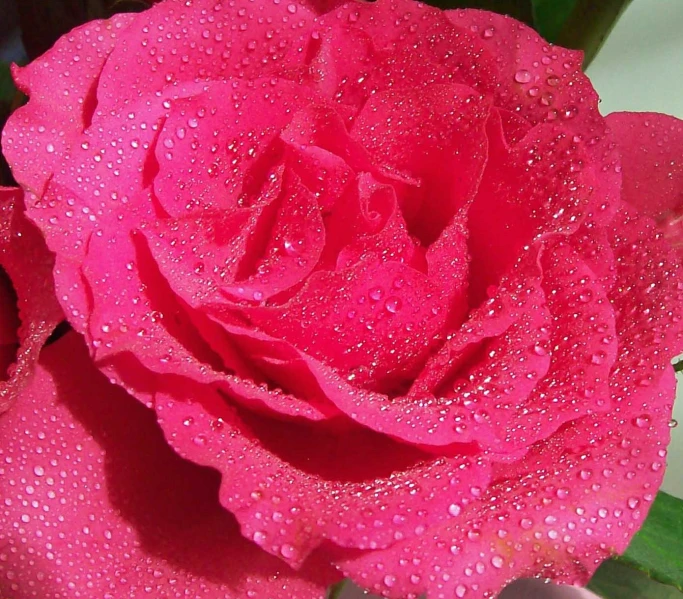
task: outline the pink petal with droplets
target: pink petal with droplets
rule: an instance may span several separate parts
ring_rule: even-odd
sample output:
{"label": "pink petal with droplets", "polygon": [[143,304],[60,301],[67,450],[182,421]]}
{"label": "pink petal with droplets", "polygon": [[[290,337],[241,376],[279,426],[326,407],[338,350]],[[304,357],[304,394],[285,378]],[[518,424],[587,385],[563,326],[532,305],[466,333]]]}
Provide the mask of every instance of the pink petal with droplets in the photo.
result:
{"label": "pink petal with droplets", "polygon": [[272,197],[264,199],[263,206],[225,210],[207,209],[185,217],[162,219],[140,229],[140,233],[145,236],[155,263],[169,284],[190,306],[197,307],[207,302],[219,300],[223,282],[232,283],[236,279],[240,265],[245,260],[249,238],[253,235],[265,207],[270,205],[276,198]]}
{"label": "pink petal with droplets", "polygon": [[329,21],[323,17],[320,21],[323,26],[322,32],[316,31],[310,39],[306,53],[310,58],[306,63],[312,76],[314,85],[325,97],[343,104],[350,114],[355,114],[362,106],[367,96],[364,89],[363,82],[376,67],[378,53],[369,34],[362,30],[340,27],[333,21],[329,23],[329,28],[324,29],[324,24]]}
{"label": "pink petal with droplets", "polygon": [[260,220],[270,220],[262,224],[264,240],[263,247],[252,250],[254,264],[251,266],[242,264],[236,281],[231,285],[226,284],[221,287],[221,291],[238,299],[261,301],[286,292],[290,294],[304,281],[317,265],[325,245],[325,230],[318,200],[313,193],[304,186],[294,173],[284,172],[285,181],[282,193],[275,204],[271,219],[267,213],[261,216]]}
{"label": "pink petal with droplets", "polygon": [[[308,2],[297,1],[255,4],[241,0],[231,3],[208,0],[197,0],[191,4],[173,2],[161,2],[137,17],[120,41],[103,71],[98,94],[103,110],[110,112],[121,110],[128,100],[164,91],[181,83],[193,83],[236,78],[252,78],[285,72],[302,64],[303,58],[302,48],[315,29],[315,18],[334,7],[335,2],[323,0]],[[174,52],[167,52],[167,44],[172,40]]]}
{"label": "pink petal with droplets", "polygon": [[376,174],[376,167],[372,164],[369,156],[361,144],[350,136],[341,114],[328,104],[314,103],[296,113],[289,124],[280,132],[280,137],[287,147],[287,164],[301,177],[303,184],[315,194],[324,213],[330,212],[338,203],[354,173],[369,172]]}
{"label": "pink petal with droplets", "polygon": [[63,314],[55,298],[52,279],[53,256],[49,253],[38,230],[24,215],[21,190],[12,188],[0,188],[0,267],[5,275],[0,282],[3,286],[3,310],[0,314],[3,350],[2,376],[0,382],[0,415],[11,407],[18,395],[31,379],[41,349],[58,323],[63,320]]}
{"label": "pink petal with droplets", "polygon": [[[257,388],[264,380],[263,375],[242,364],[240,357],[228,340],[219,340],[220,332],[195,317],[191,308],[175,295],[154,261],[141,235],[120,230],[113,231],[111,237],[94,237],[89,244],[89,252],[83,267],[86,283],[94,300],[90,315],[88,333],[98,365],[117,380],[134,389],[140,379],[138,362],[163,380],[176,377],[186,378],[222,388],[233,397],[241,398],[248,405],[289,416],[319,420],[338,413],[324,402],[319,408],[310,402],[289,395]],[[136,364],[131,368],[119,357],[128,355],[135,356]],[[144,391],[150,384],[143,384],[139,399],[144,399]],[[255,382],[241,377],[254,376]],[[109,250],[116,246],[116,253]]]}
{"label": "pink petal with droplets", "polygon": [[[212,397],[204,386],[194,391],[192,386],[175,385],[173,390],[158,392],[155,403],[160,423],[170,443],[181,455],[198,463],[218,468],[223,475],[220,493],[221,502],[241,521],[242,533],[270,552],[299,568],[311,550],[326,539],[344,547],[367,549],[387,547],[398,540],[423,534],[434,524],[449,518],[449,505],[465,503],[487,485],[489,467],[482,460],[466,455],[435,459],[413,448],[398,444],[365,429],[349,426],[333,429],[279,423],[231,408],[218,397]],[[198,392],[202,393],[202,403],[189,403]]]}
{"label": "pink petal with droplets", "polygon": [[133,20],[133,15],[119,14],[106,21],[93,21],[75,29],[57,41],[53,48],[25,67],[14,67],[13,72],[17,86],[31,98],[26,106],[13,113],[2,133],[3,153],[13,165],[13,172],[20,184],[40,195],[51,173],[61,169],[64,156],[70,146],[89,125],[97,103],[96,88],[102,67],[121,35]]}
{"label": "pink petal with droplets", "polygon": [[338,8],[323,15],[319,19],[321,23],[336,28],[347,28],[353,30],[362,31],[369,35],[374,46],[380,50],[390,50],[395,47],[413,42],[434,29],[436,24],[444,24],[442,11],[423,3],[417,3],[410,0],[379,0],[371,5],[360,3],[345,3]]}
{"label": "pink petal with droplets", "polygon": [[485,597],[497,594],[504,585],[516,578],[538,576],[562,582],[584,584],[602,561],[614,553],[622,552],[645,518],[662,478],[669,435],[668,425],[675,389],[675,377],[668,360],[681,345],[683,327],[677,315],[683,306],[681,268],[662,241],[654,238],[654,226],[623,207],[615,220],[612,241],[617,260],[617,281],[610,296],[618,315],[619,354],[610,381],[612,410],[605,414],[585,417],[563,428],[546,441],[537,444],[523,460],[495,468],[494,483],[477,503],[472,503],[453,520],[421,538],[394,544],[390,549],[339,560],[344,572],[366,588],[392,598],[416,597],[425,591],[434,596],[463,597]]}
{"label": "pink petal with droplets", "polygon": [[564,130],[556,125],[541,125],[533,128],[517,143],[511,146],[506,141],[500,112],[493,112],[487,127],[489,149],[487,167],[469,212],[469,245],[472,256],[470,298],[476,304],[481,301],[490,285],[497,285],[500,278],[518,258],[524,247],[529,245],[536,236],[566,235],[576,230],[590,213],[594,199],[595,175],[591,169],[579,168],[587,159],[584,149],[568,139]]}
{"label": "pink petal with droplets", "polygon": [[485,67],[464,71],[467,83],[483,93],[493,92],[495,105],[522,116],[532,124],[559,122],[575,143],[583,145],[589,157],[588,168],[594,169],[596,174],[592,220],[604,225],[612,218],[618,206],[620,184],[619,159],[612,135],[598,110],[598,97],[588,78],[581,70],[583,56],[580,52],[550,45],[531,28],[509,17],[486,11],[466,9],[445,11],[448,18],[456,26],[478,32],[481,50],[494,56],[496,60]]}
{"label": "pink petal with droplets", "polygon": [[443,328],[449,297],[423,274],[400,263],[391,261],[381,263],[370,257],[348,268],[333,272],[321,271],[313,273],[299,293],[283,306],[244,308],[243,313],[254,327],[291,344],[301,351],[337,370],[355,385],[386,391],[414,377],[423,357],[432,345],[434,336]]}
{"label": "pink petal with droplets", "polygon": [[0,565],[0,592],[15,599],[75,599],[87,592],[89,597],[138,599],[152,595],[171,598],[188,596],[239,599],[268,596],[274,599],[289,597],[324,598],[326,586],[340,578],[325,562],[314,558],[297,573],[243,538],[233,517],[218,504],[219,477],[216,472],[184,461],[166,445],[153,414],[94,369],[81,340],[71,333],[45,350],[35,378],[0,422],[0,489],[5,502],[0,509],[0,543],[3,549]]}
{"label": "pink petal with droplets", "polygon": [[154,150],[159,170],[153,181],[155,194],[166,211],[172,216],[183,216],[195,210],[207,208],[234,208],[259,190],[253,188],[267,177],[277,163],[279,148],[276,142],[282,129],[290,122],[293,113],[316,100],[317,95],[311,88],[283,79],[260,78],[253,81],[232,80],[207,83],[200,94],[174,103],[160,133]]}
{"label": "pink petal with droplets", "polygon": [[655,219],[679,253],[683,255],[683,162],[680,157],[683,152],[683,121],[667,115],[652,113],[632,113],[622,112],[608,115],[606,120],[617,142],[622,168],[622,200],[637,208],[643,213]]}
{"label": "pink petal with droplets", "polygon": [[[413,198],[401,199],[409,230],[426,245],[434,241],[458,211],[473,197],[479,183],[486,159],[486,137],[484,129],[490,106],[471,88],[452,84],[431,86],[423,90],[384,91],[371,96],[353,123],[351,135],[363,144],[380,168],[389,173],[405,172],[421,181],[420,189],[414,190]],[[454,146],[460,149],[456,154],[451,150]]]}
{"label": "pink petal with droplets", "polygon": [[[347,187],[347,193],[340,198],[325,221],[326,228],[330,237],[324,252],[330,259],[335,257],[332,270],[340,270],[348,268],[369,257],[375,257],[384,262],[394,261],[411,266],[419,271],[427,270],[423,250],[410,235],[398,203],[395,190],[392,186],[381,183],[368,173],[361,173],[356,180],[356,185]],[[324,261],[320,266],[325,269]]]}

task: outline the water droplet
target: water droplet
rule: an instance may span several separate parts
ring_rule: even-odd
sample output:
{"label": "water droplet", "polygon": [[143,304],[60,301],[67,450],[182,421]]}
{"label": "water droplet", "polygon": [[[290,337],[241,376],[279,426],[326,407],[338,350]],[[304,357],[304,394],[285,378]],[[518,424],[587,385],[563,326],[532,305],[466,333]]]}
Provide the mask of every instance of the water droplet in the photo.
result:
{"label": "water droplet", "polygon": [[516,82],[523,84],[527,83],[531,81],[532,77],[531,73],[527,70],[521,69],[515,73],[514,78]]}
{"label": "water droplet", "polygon": [[597,365],[599,365],[603,363],[606,357],[606,353],[602,351],[601,351],[594,353],[591,357],[591,363]]}
{"label": "water droplet", "polygon": [[401,309],[402,305],[402,300],[397,297],[391,297],[386,300],[385,305],[385,309],[390,313],[395,314]]}
{"label": "water droplet", "polygon": [[371,300],[375,301],[379,301],[382,297],[383,293],[382,289],[378,287],[371,289],[368,294]]}
{"label": "water droplet", "polygon": [[263,545],[265,543],[266,539],[266,535],[264,532],[260,531],[256,531],[253,535],[253,539],[255,543],[259,545]]}
{"label": "water droplet", "polygon": [[650,417],[648,414],[644,414],[635,418],[634,422],[637,427],[640,428],[645,428],[649,426],[650,422]]}
{"label": "water droplet", "polygon": [[448,511],[451,516],[455,517],[459,516],[462,510],[461,506],[459,504],[453,503],[455,504],[452,504],[448,507]]}

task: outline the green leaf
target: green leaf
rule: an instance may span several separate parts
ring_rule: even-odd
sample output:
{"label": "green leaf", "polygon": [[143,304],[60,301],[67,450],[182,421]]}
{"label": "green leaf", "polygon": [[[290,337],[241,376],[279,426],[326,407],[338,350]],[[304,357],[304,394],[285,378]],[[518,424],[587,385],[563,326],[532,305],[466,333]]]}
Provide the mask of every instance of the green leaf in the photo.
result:
{"label": "green leaf", "polygon": [[11,105],[14,99],[16,92],[17,91],[12,78],[9,64],[4,62],[0,62],[0,110],[7,108],[8,109]]}
{"label": "green leaf", "polygon": [[326,599],[342,599],[342,594],[347,586],[353,583],[346,579],[328,588],[326,596]]}
{"label": "green leaf", "polygon": [[683,599],[683,594],[674,588],[652,580],[643,572],[636,570],[617,560],[608,560],[602,564],[588,584],[589,589],[605,599]]}
{"label": "green leaf", "polygon": [[683,501],[661,491],[655,499],[647,518],[641,530],[636,534],[624,555],[617,558],[621,563],[643,572],[654,580],[673,586],[683,592]]}
{"label": "green leaf", "polygon": [[[6,121],[13,109],[17,107],[21,102],[22,96],[18,92],[13,81],[10,70],[10,65],[5,62],[0,62],[0,130],[2,130]],[[3,155],[0,152],[0,185],[7,186],[11,186],[15,184],[8,165]]]}
{"label": "green leaf", "polygon": [[617,21],[632,0],[576,0],[574,8],[553,41],[562,46],[584,51],[584,68],[592,61]]}
{"label": "green leaf", "polygon": [[683,599],[683,558],[683,501],[661,491],[655,499],[644,525],[634,537],[624,555],[614,558],[602,564],[589,583],[588,588],[607,599]]}
{"label": "green leaf", "polygon": [[533,19],[535,29],[547,40],[553,42],[557,37],[565,23],[572,13],[576,6],[578,0],[531,0]]}

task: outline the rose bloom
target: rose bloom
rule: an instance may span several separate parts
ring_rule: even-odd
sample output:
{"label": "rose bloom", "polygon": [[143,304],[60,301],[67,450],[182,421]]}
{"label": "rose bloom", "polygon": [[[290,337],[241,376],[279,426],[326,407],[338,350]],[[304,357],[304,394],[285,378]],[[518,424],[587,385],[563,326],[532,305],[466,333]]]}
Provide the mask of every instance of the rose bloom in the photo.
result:
{"label": "rose bloom", "polygon": [[662,480],[675,382],[670,360],[682,347],[683,278],[675,252],[683,185],[681,121],[655,114],[599,115],[597,95],[580,69],[582,54],[550,45],[512,18],[471,10],[445,12],[406,0],[326,5],[294,0],[165,0],[143,13],[90,23],[63,37],[45,56],[13,72],[29,103],[14,114],[3,132],[3,150],[23,191],[27,216],[38,226],[54,256],[55,295],[74,330],[45,348],[33,378],[0,422],[0,589],[14,599],[177,597],[299,599],[324,596],[326,586],[345,577],[387,598],[493,598],[509,581],[530,576],[583,585],[603,560],[623,550],[642,523]]}

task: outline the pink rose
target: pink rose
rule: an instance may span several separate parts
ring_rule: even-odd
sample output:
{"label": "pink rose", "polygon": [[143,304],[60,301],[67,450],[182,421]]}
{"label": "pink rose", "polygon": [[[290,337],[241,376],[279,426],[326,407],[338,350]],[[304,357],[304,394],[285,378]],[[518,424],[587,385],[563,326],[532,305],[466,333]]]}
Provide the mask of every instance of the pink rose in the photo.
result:
{"label": "pink rose", "polygon": [[143,13],[88,24],[63,38],[45,56],[14,74],[31,101],[14,115],[3,132],[3,150],[27,196],[27,211],[54,253],[57,297],[75,331],[46,349],[35,379],[0,424],[6,462],[0,484],[10,503],[0,515],[0,546],[8,547],[0,564],[15,598],[180,596],[298,598],[323,597],[325,585],[344,577],[387,597],[490,597],[515,578],[538,576],[581,585],[609,555],[623,551],[645,517],[663,476],[674,383],[670,360],[681,347],[683,279],[670,243],[680,240],[682,122],[662,115],[620,114],[602,118],[578,53],[549,45],[515,20],[473,10],[444,12],[405,0],[329,5],[291,1],[165,0]]}
{"label": "pink rose", "polygon": [[30,380],[39,352],[56,326],[64,318],[54,296],[52,276],[53,259],[47,249],[39,232],[24,216],[21,190],[0,186],[0,416],[9,410]]}

